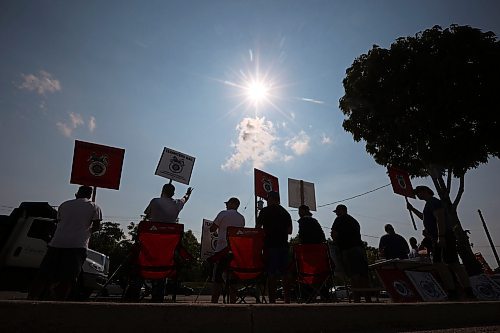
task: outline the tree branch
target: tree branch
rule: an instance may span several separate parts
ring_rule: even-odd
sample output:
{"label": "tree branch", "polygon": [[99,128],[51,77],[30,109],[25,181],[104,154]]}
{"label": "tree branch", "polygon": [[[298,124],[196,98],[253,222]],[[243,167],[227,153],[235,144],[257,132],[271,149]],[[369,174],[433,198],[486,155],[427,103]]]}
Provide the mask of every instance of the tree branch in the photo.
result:
{"label": "tree branch", "polygon": [[452,176],[452,169],[450,168],[448,168],[447,177],[447,189],[449,195],[451,192]]}
{"label": "tree branch", "polygon": [[464,190],[464,175],[461,175],[459,178],[460,183],[459,184],[459,188],[457,194],[453,203],[453,208],[456,210],[463,194]]}

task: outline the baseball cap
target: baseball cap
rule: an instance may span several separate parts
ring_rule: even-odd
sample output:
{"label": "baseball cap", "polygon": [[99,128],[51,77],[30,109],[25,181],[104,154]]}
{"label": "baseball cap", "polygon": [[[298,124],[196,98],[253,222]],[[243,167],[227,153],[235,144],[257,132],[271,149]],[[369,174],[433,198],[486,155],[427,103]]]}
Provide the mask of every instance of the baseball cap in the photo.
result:
{"label": "baseball cap", "polygon": [[347,207],[345,205],[341,204],[339,205],[337,205],[335,209],[335,210],[332,211],[336,213],[338,212],[341,211],[347,211]]}
{"label": "baseball cap", "polygon": [[414,192],[415,194],[423,192],[426,192],[430,194],[430,195],[434,195],[434,192],[428,187],[424,185],[420,185],[415,187]]}
{"label": "baseball cap", "polygon": [[232,197],[225,202],[226,204],[229,203],[233,203],[238,205],[239,207],[240,203],[239,199],[235,197]]}

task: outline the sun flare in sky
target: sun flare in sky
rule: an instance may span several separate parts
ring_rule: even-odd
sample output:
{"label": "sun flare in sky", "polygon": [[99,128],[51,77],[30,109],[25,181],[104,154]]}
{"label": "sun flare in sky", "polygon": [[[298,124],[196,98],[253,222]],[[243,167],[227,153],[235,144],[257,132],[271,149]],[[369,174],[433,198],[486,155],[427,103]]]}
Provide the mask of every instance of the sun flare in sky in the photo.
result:
{"label": "sun flare in sky", "polygon": [[257,106],[266,101],[267,101],[270,96],[270,88],[269,84],[263,81],[256,80],[252,80],[248,82],[245,88],[246,99],[247,98],[249,102],[255,106]]}

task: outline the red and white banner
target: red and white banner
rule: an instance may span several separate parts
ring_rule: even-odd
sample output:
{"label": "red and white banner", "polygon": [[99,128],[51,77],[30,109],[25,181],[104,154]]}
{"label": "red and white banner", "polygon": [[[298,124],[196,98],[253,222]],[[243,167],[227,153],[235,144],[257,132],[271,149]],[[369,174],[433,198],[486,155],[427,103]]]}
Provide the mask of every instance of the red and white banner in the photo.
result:
{"label": "red and white banner", "polygon": [[377,268],[376,272],[390,297],[393,302],[418,302],[423,300],[413,284],[407,276],[404,271],[396,269],[391,269]]}
{"label": "red and white banner", "polygon": [[255,195],[262,198],[267,199],[268,192],[274,191],[279,193],[279,187],[278,178],[262,171],[257,169],[254,169],[255,193]]}
{"label": "red and white banner", "polygon": [[402,195],[406,197],[415,198],[415,196],[409,175],[406,171],[399,169],[395,167],[389,167],[388,170],[389,175],[393,189],[394,193]]}
{"label": "red and white banner", "polygon": [[118,148],[75,140],[75,144],[74,151],[72,169],[70,183],[98,187],[102,188],[119,189],[123,162],[125,150]]}

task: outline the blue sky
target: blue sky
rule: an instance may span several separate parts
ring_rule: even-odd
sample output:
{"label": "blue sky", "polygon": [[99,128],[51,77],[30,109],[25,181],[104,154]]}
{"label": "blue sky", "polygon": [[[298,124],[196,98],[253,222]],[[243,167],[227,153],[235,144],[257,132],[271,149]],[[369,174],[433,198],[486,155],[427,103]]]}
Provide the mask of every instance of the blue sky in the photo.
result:
{"label": "blue sky", "polygon": [[[153,175],[164,146],[197,157],[190,184],[195,188],[191,199],[180,215],[181,221],[200,238],[202,218],[213,219],[230,196],[238,196],[242,203],[240,209],[250,226],[254,225],[253,190],[253,166],[279,177],[285,207],[287,178],[301,179],[315,183],[317,204],[324,205],[360,194],[389,183],[385,168],[376,164],[365,151],[363,143],[356,143],[342,128],[343,116],[338,107],[345,71],[360,54],[365,53],[375,44],[387,48],[397,37],[411,35],[435,25],[465,24],[500,34],[500,5],[494,1],[227,1],[1,1],[0,9],[0,150],[3,157],[0,175],[0,213],[7,214],[22,201],[46,201],[55,206],[74,196],[77,186],[69,184],[74,143],[77,139],[126,149],[120,191],[98,189],[97,199],[106,219],[126,224],[137,221],[151,198],[158,195],[166,179]],[[477,213],[480,208],[488,223],[494,242],[500,244],[499,161],[494,159],[467,174],[465,191],[459,210],[464,228],[471,229],[475,252],[481,251],[492,266],[496,266]],[[399,234],[421,240],[420,229],[414,232],[403,198],[392,193],[390,186],[344,203],[361,224],[363,237],[371,246],[377,246],[385,223],[392,223]],[[258,75],[269,87],[269,101],[256,106],[249,102],[242,85]],[[334,205],[320,207],[315,214],[327,233],[332,222]],[[176,183],[178,197],[183,194],[188,186]],[[414,179],[413,184],[430,184],[429,179]],[[291,210],[292,218],[297,219],[297,211]]]}

